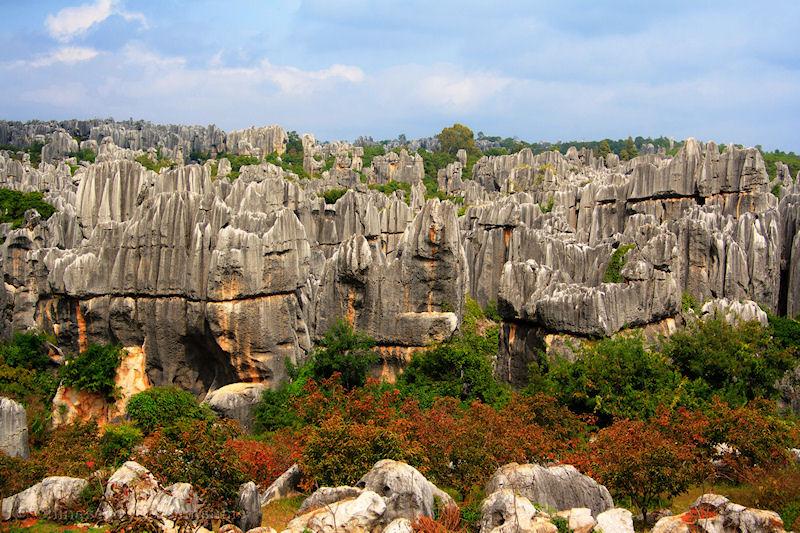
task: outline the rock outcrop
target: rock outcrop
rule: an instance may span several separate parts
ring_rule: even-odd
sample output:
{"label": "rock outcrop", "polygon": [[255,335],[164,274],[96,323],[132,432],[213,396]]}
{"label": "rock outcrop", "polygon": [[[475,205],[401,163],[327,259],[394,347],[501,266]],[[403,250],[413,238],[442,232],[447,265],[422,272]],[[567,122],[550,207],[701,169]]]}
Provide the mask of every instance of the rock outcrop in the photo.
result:
{"label": "rock outcrop", "polygon": [[12,457],[20,457],[24,459],[28,458],[30,451],[28,440],[28,435],[27,418],[25,408],[20,404],[8,398],[0,397],[0,452]]}
{"label": "rock outcrop", "polygon": [[[677,318],[684,293],[702,304],[729,301],[743,304],[709,304],[709,311],[764,320],[756,305],[790,317],[800,313],[800,185],[780,166],[781,194],[775,196],[759,150],[688,140],[674,157],[651,149],[629,161],[595,156],[589,149],[483,157],[473,166],[470,179],[463,179],[464,157],[438,171],[439,190],[460,203],[426,199],[422,156],[403,149],[376,157],[363,169],[363,147],[344,142],[318,143],[311,134],[302,136],[304,170],[316,178],[303,179],[270,162],[241,166],[237,180],[220,179],[231,171],[228,159],[197,166],[192,160],[229,153],[262,157],[285,150],[288,135],[277,125],[226,133],[212,126],[161,126],[142,122],[66,121],[28,123],[0,122],[0,141],[24,148],[41,141],[49,148],[37,169],[22,155],[0,151],[0,186],[25,191],[41,191],[57,211],[47,221],[31,211],[23,228],[4,228],[0,264],[5,283],[0,288],[4,331],[35,328],[56,336],[60,345],[75,352],[93,342],[115,342],[142,351],[149,385],[173,384],[211,398],[235,383],[273,387],[287,378],[285,362],[300,363],[333,322],[342,319],[375,338],[384,360],[374,373],[392,380],[415,351],[452,335],[460,326],[465,295],[497,307],[503,320],[496,371],[503,380],[522,385],[530,362],[549,349],[552,335],[584,339],[611,335],[627,327],[648,327]],[[77,146],[97,151],[96,163],[82,162],[74,173],[64,160]],[[177,164],[158,173],[144,169],[135,158],[156,158],[159,152]],[[387,195],[367,187],[366,183],[402,182],[412,186]],[[347,193],[327,204],[325,192],[346,187]],[[413,141],[409,147],[431,144]]]}
{"label": "rock outcrop", "polygon": [[783,522],[778,514],[772,511],[748,508],[731,502],[725,497],[714,494],[704,494],[695,501],[687,512],[679,515],[661,518],[652,529],[652,533],[679,533],[700,532],[715,533],[721,531],[747,533],[780,533],[784,532]]}
{"label": "rock outcrop", "polygon": [[534,504],[562,511],[582,507],[590,509],[593,517],[614,507],[613,501],[607,489],[588,476],[582,475],[575,467],[568,465],[545,467],[535,464],[524,464],[510,463],[497,470],[487,484],[485,492],[491,494],[504,489],[512,490],[525,497]]}
{"label": "rock outcrop", "polygon": [[83,479],[56,476],[58,477],[47,477],[40,482],[19,493],[2,500],[2,520],[21,519],[29,517],[43,517],[52,516],[60,512],[66,511],[78,498],[88,482]]}

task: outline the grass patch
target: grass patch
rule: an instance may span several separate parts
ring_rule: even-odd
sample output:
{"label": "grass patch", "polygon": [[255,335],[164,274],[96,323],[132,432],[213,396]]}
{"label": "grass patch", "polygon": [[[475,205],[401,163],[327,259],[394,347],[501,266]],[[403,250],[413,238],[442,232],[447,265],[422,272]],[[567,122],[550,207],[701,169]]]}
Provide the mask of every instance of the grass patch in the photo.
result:
{"label": "grass patch", "polygon": [[272,502],[262,507],[262,526],[274,528],[277,531],[282,531],[297,512],[306,496],[301,494],[287,498],[280,499]]}

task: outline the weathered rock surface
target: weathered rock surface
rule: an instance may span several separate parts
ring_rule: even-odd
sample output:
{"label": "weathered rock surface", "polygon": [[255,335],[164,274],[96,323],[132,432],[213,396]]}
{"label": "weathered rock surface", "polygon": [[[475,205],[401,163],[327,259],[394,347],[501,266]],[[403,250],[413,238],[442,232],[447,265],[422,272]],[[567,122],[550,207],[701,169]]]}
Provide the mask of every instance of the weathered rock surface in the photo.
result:
{"label": "weathered rock surface", "polygon": [[482,513],[480,528],[480,533],[557,533],[557,527],[551,522],[547,516],[539,512],[527,498],[511,489],[501,489],[491,494],[482,504]]}
{"label": "weathered rock surface", "polygon": [[714,494],[704,494],[695,501],[687,512],[680,515],[664,517],[657,522],[651,531],[657,533],[720,532],[763,533],[780,533],[784,531],[783,523],[779,515],[772,511],[748,508],[731,502],[725,497]]}
{"label": "weathered rock surface", "polygon": [[510,463],[497,470],[487,484],[485,492],[489,494],[505,489],[510,489],[524,496],[534,504],[548,507],[560,511],[581,507],[589,508],[593,517],[613,507],[613,501],[607,489],[589,477],[581,474],[575,467],[568,465],[545,467],[535,464],[524,464]]}
{"label": "weathered rock surface", "polygon": [[265,489],[261,492],[259,497],[261,506],[266,505],[272,501],[286,497],[296,491],[301,477],[301,472],[298,465],[294,464],[282,474]]}
{"label": "weathered rock surface", "polygon": [[245,531],[260,526],[262,519],[262,510],[258,490],[256,484],[252,481],[244,484],[239,488],[238,509],[240,517],[237,523],[238,527]]}
{"label": "weathered rock surface", "polygon": [[[688,140],[674,157],[644,148],[641,156],[622,162],[613,154],[599,159],[589,149],[483,157],[472,167],[472,180],[463,180],[464,157],[438,172],[440,191],[463,200],[464,213],[451,201],[426,200],[422,156],[403,150],[379,156],[363,169],[363,147],[343,142],[318,143],[311,134],[302,136],[304,169],[316,179],[302,179],[270,163],[243,166],[234,182],[224,179],[231,163],[221,158],[212,178],[212,164],[179,164],[156,175],[134,160],[142,154],[154,159],[158,151],[180,163],[195,154],[245,153],[258,157],[285,150],[287,134],[277,125],[226,133],[217,128],[96,120],[24,123],[0,122],[0,142],[23,147],[46,141],[46,157],[36,169],[23,156],[0,151],[0,187],[42,192],[58,211],[46,221],[32,212],[21,229],[4,228],[0,264],[5,283],[0,288],[3,330],[36,328],[56,336],[60,345],[76,350],[93,342],[113,341],[142,350],[149,385],[175,384],[201,395],[238,383],[272,386],[286,379],[285,362],[303,362],[313,344],[335,320],[343,319],[376,338],[384,361],[375,372],[392,379],[416,349],[451,336],[460,326],[465,293],[484,305],[496,303],[503,319],[496,374],[511,383],[524,383],[530,362],[553,334],[587,338],[613,334],[625,327],[652,327],[677,317],[684,292],[700,301],[753,302],[779,314],[800,315],[800,185],[779,165],[780,195],[775,196],[759,150]],[[73,175],[63,158],[74,150],[76,142],[97,152],[97,163],[83,163]],[[405,182],[413,188],[388,195],[367,188],[361,178],[370,183]],[[326,191],[344,187],[349,191],[331,205],[321,197]],[[734,313],[764,318],[750,303]],[[408,147],[434,146],[435,140],[409,141]]]}
{"label": "weathered rock surface", "polygon": [[382,520],[386,523],[398,518],[405,518],[413,521],[419,516],[433,516],[437,500],[442,507],[455,504],[452,498],[446,493],[427,480],[420,472],[410,465],[397,461],[385,459],[380,461],[364,476],[357,483],[355,487],[378,493],[385,499],[386,507]]}
{"label": "weathered rock surface", "polygon": [[21,519],[31,516],[38,517],[49,516],[68,509],[70,505],[76,501],[88,482],[83,479],[56,476],[58,477],[47,477],[40,482],[17,494],[3,499],[2,504],[2,520]]}
{"label": "weathered rock surface", "polygon": [[266,388],[265,384],[253,383],[232,383],[210,392],[204,400],[219,416],[226,418],[236,420],[246,429],[252,429],[253,420],[252,409],[261,398],[262,393]]}
{"label": "weathered rock surface", "polygon": [[633,523],[632,514],[629,510],[621,508],[613,508],[596,515],[597,524],[595,530],[605,533],[634,533],[634,528]]}
{"label": "weathered rock surface", "polygon": [[8,398],[0,397],[0,452],[12,457],[28,458],[30,451],[28,440],[28,435],[27,418],[25,408],[20,404]]}
{"label": "weathered rock surface", "polygon": [[768,324],[768,318],[766,313],[754,302],[750,300],[736,301],[732,301],[725,298],[707,302],[702,306],[701,313],[701,317],[720,318],[731,324],[737,324],[741,322],[757,321],[765,326]]}
{"label": "weathered rock surface", "polygon": [[[298,511],[298,517],[289,524],[288,529],[308,527],[317,532],[310,524],[325,528],[336,519],[340,531],[349,531],[339,518],[339,513],[348,522],[355,520],[360,526],[370,530],[378,526],[388,526],[393,522],[404,519],[410,523],[420,516],[434,517],[435,505],[447,506],[454,504],[452,498],[427,480],[419,471],[407,464],[392,460],[381,460],[366,474],[361,478],[355,487],[344,486],[336,487],[321,487],[305,500]],[[347,518],[352,512],[357,518]]]}
{"label": "weathered rock surface", "polygon": [[199,497],[189,483],[176,483],[167,487],[162,487],[148,470],[136,462],[128,461],[109,477],[104,494],[104,498],[98,510],[99,516],[107,522],[126,516],[135,516],[174,520],[181,517],[193,517],[200,507]]}
{"label": "weathered rock surface", "polygon": [[383,498],[371,491],[364,491],[354,499],[347,499],[338,501],[296,517],[288,523],[285,531],[291,533],[301,533],[307,530],[322,533],[334,533],[349,531],[372,531],[379,522],[386,509],[386,505]]}

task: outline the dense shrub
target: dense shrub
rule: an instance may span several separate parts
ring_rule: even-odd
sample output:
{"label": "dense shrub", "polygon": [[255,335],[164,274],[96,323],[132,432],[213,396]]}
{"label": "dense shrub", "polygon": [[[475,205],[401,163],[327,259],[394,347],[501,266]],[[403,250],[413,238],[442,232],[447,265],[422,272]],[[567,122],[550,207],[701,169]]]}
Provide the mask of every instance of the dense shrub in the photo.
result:
{"label": "dense shrub", "polygon": [[13,367],[20,367],[28,369],[42,370],[48,367],[51,363],[48,353],[45,336],[34,332],[15,332],[10,341],[0,345],[0,355],[6,364]]}
{"label": "dense shrub", "polygon": [[97,426],[94,422],[78,422],[56,428],[49,433],[47,441],[42,447],[32,449],[30,459],[9,458],[0,452],[0,498],[19,492],[40,481],[45,476],[65,476],[85,478],[100,466],[98,445]]}
{"label": "dense shrub", "polygon": [[29,209],[35,209],[39,214],[43,220],[47,220],[55,212],[55,208],[50,204],[43,200],[43,194],[40,192],[22,192],[4,188],[0,188],[0,223],[11,223],[13,228],[21,228],[25,223],[24,213]]}
{"label": "dense shrub", "polygon": [[707,389],[706,397],[716,394],[732,405],[741,405],[757,397],[774,398],[777,392],[773,384],[787,371],[799,362],[789,349],[784,348],[774,341],[769,329],[762,327],[758,322],[742,323],[734,327],[722,319],[696,321],[692,326],[674,333],[662,346],[664,354],[671,359],[682,374]]}
{"label": "dense shrub", "polygon": [[61,371],[61,376],[64,384],[84,391],[101,394],[109,399],[114,399],[117,393],[115,381],[116,372],[120,364],[122,356],[121,347],[114,345],[90,345],[85,351],[67,360]]}
{"label": "dense shrub", "polygon": [[37,398],[48,404],[58,388],[58,381],[52,373],[19,367],[15,367],[5,364],[0,355],[0,395],[7,396],[27,404]]}
{"label": "dense shrub", "polygon": [[551,391],[563,403],[578,413],[593,413],[599,416],[601,423],[608,424],[614,417],[644,419],[653,416],[660,405],[691,405],[695,400],[692,388],[660,353],[646,349],[642,337],[638,335],[632,335],[600,340],[582,349],[577,360],[573,363],[563,360],[554,361],[544,372],[544,376],[534,376],[533,380],[539,386]]}
{"label": "dense shrub", "polygon": [[162,158],[160,152],[157,157],[156,161],[151,160],[147,154],[142,155],[134,159],[145,168],[152,171],[159,173],[164,169],[173,167],[175,163],[168,159]]}
{"label": "dense shrub", "polygon": [[70,157],[75,157],[78,162],[85,161],[92,163],[96,162],[96,155],[94,151],[88,148],[84,148],[76,152],[69,154]]}
{"label": "dense shrub", "polygon": [[402,190],[404,193],[404,199],[406,203],[410,203],[411,195],[411,184],[404,182],[399,182],[394,180],[390,180],[385,184],[371,184],[368,186],[370,189],[379,191],[388,196],[392,195],[395,191]]}
{"label": "dense shrub", "polygon": [[413,462],[410,457],[411,444],[400,435],[388,429],[376,425],[347,422],[341,417],[335,416],[325,421],[318,427],[313,428],[309,431],[308,440],[300,462],[301,470],[319,486],[353,485],[380,459],[393,459]]}
{"label": "dense shrub", "polygon": [[369,370],[378,360],[378,356],[372,349],[376,342],[364,334],[357,331],[347,322],[343,320],[339,320],[328,330],[312,355],[311,372],[316,379],[326,379],[336,373],[341,374],[342,383],[347,389],[363,385]]}
{"label": "dense shrub", "polygon": [[99,447],[101,455],[105,463],[113,465],[120,465],[131,457],[134,450],[143,440],[143,434],[139,428],[131,424],[120,424],[116,425],[107,425],[99,443]]}
{"label": "dense shrub", "polygon": [[604,484],[615,498],[627,498],[641,511],[646,523],[648,510],[654,507],[663,497],[673,497],[683,492],[694,483],[700,481],[695,462],[696,457],[687,443],[678,442],[664,435],[657,426],[641,421],[621,420],[600,431],[588,447],[588,455],[578,457],[573,461],[584,467],[588,474]]}
{"label": "dense shrub", "polygon": [[322,195],[325,200],[325,204],[335,204],[338,199],[339,199],[347,193],[347,189],[343,188],[333,188],[335,189],[330,189],[323,192]]}
{"label": "dense shrub", "polygon": [[290,467],[301,459],[301,453],[305,436],[301,434],[295,434],[289,431],[282,431],[271,435],[265,442],[251,439],[236,439],[229,441],[228,445],[236,452],[241,469],[248,480],[252,480],[261,487],[267,487]]}
{"label": "dense shrub", "polygon": [[800,356],[800,321],[785,317],[769,314],[769,326],[773,338],[780,346],[793,350],[795,356]]}
{"label": "dense shrub", "polygon": [[189,420],[202,420],[207,421],[214,418],[214,414],[207,405],[199,403],[192,393],[173,387],[153,387],[131,397],[127,405],[126,412],[128,417],[146,434],[152,433],[158,428],[169,428],[182,421]]}
{"label": "dense shrub", "polygon": [[247,480],[242,472],[236,451],[226,443],[239,435],[238,424],[228,421],[190,420],[185,419],[171,427],[159,429],[145,440],[145,445],[142,451],[134,455],[135,460],[147,468],[163,483],[188,482],[199,489],[201,499],[210,510],[220,512],[226,509],[235,509],[239,486]]}
{"label": "dense shrub", "polygon": [[498,329],[496,324],[483,336],[472,333],[466,333],[431,349],[415,354],[400,378],[398,385],[404,393],[417,399],[425,406],[430,406],[435,398],[443,396],[455,397],[463,401],[471,401],[476,399],[492,404],[502,402],[507,396],[505,388],[498,383],[493,374],[492,359],[496,352],[498,343]]}
{"label": "dense shrub", "polygon": [[372,165],[372,161],[376,156],[380,156],[385,155],[385,149],[383,145],[379,144],[364,146],[362,160],[363,168],[370,168]]}
{"label": "dense shrub", "polygon": [[[621,244],[612,254],[603,277],[603,283],[621,283],[622,279],[621,272],[626,263],[626,255],[636,246],[633,244]],[[552,209],[552,203],[549,208]]]}

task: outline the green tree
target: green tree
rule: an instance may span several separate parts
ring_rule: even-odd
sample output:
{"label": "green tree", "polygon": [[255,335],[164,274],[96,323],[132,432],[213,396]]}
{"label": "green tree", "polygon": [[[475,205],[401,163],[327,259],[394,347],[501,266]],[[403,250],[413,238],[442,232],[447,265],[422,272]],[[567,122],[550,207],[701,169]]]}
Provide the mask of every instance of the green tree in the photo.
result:
{"label": "green tree", "polygon": [[774,384],[787,371],[798,363],[792,349],[783,347],[783,339],[774,338],[770,329],[762,326],[757,322],[748,322],[733,326],[723,319],[699,320],[688,328],[678,331],[665,342],[662,348],[665,355],[671,359],[683,375],[690,379],[695,380],[712,394],[717,394],[733,406],[738,406],[758,397],[775,398],[777,394]]}
{"label": "green tree", "polygon": [[611,148],[607,139],[603,139],[599,144],[596,152],[598,157],[605,158],[611,152]]}
{"label": "green tree", "polygon": [[464,149],[469,154],[474,155],[480,153],[475,143],[474,136],[472,130],[463,124],[456,123],[453,126],[444,128],[437,136],[440,143],[440,147],[441,151],[448,153],[452,155],[456,155],[459,149]]}
{"label": "green tree", "polygon": [[638,155],[638,150],[631,136],[629,136],[626,140],[623,148],[620,153],[620,158],[624,160],[628,160],[632,159]]}
{"label": "green tree", "polygon": [[117,387],[115,381],[116,372],[122,359],[122,352],[119,346],[113,345],[96,345],[92,344],[85,351],[67,360],[61,371],[62,378],[65,384],[74,387],[79,390],[101,394],[112,400],[117,394]]}
{"label": "green tree", "polygon": [[312,357],[312,376],[318,380],[330,378],[336,372],[341,374],[342,384],[345,388],[350,389],[363,385],[369,370],[378,361],[379,357],[372,349],[375,345],[375,341],[368,336],[357,331],[345,320],[339,320],[329,328]]}
{"label": "green tree", "polygon": [[131,397],[127,405],[126,414],[145,434],[151,433],[160,427],[171,427],[181,421],[188,420],[211,420],[215,418],[213,413],[207,405],[199,403],[192,393],[174,387],[153,387]]}

